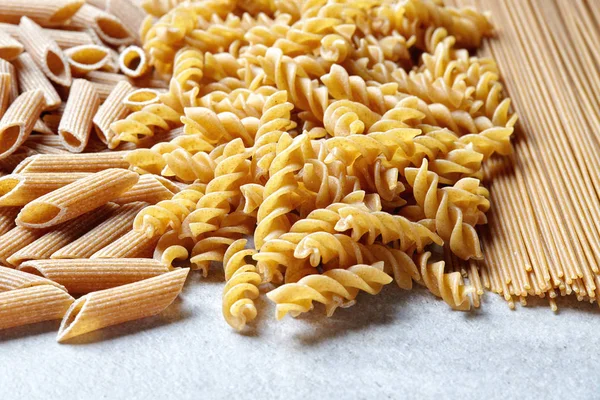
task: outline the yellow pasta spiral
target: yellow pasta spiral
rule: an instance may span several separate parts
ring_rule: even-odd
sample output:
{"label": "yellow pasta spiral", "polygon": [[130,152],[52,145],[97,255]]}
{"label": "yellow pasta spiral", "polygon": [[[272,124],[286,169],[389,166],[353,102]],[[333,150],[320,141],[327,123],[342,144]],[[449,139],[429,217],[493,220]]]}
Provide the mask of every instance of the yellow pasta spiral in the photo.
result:
{"label": "yellow pasta spiral", "polygon": [[268,298],[277,304],[276,309],[276,315],[279,320],[287,314],[294,316],[310,311],[313,307],[313,300],[325,305],[327,316],[331,316],[335,311],[337,307],[348,307],[354,304],[359,291],[364,291],[373,295],[379,293],[383,286],[391,282],[392,278],[383,271],[383,263],[379,262],[372,265],[359,264],[346,269],[333,269],[321,274],[308,275],[297,282],[285,284],[267,294]]}
{"label": "yellow pasta spiral", "polygon": [[246,324],[256,318],[257,312],[253,300],[259,296],[259,291],[258,286],[261,282],[261,277],[257,272],[255,266],[245,262],[245,257],[250,257],[257,252],[252,249],[243,249],[248,241],[244,239],[239,239],[231,244],[227,249],[224,255],[223,262],[225,273],[226,284],[223,290],[222,307],[223,316],[229,325],[238,330],[242,330]]}
{"label": "yellow pasta spiral", "polygon": [[330,135],[335,136],[347,136],[351,134],[359,134],[370,128],[381,116],[362,104],[348,100],[339,100],[331,103],[327,108],[324,115],[324,125]]}
{"label": "yellow pasta spiral", "polygon": [[142,137],[154,136],[156,128],[166,131],[181,125],[180,118],[180,114],[175,110],[164,104],[150,104],[131,114],[124,119],[114,122],[110,125],[110,129],[116,134],[110,141],[109,146],[112,149],[116,147],[123,141],[137,144]]}
{"label": "yellow pasta spiral", "polygon": [[214,145],[226,143],[238,138],[246,145],[253,145],[258,125],[258,121],[253,117],[249,117],[242,119],[238,118],[235,114],[228,112],[216,113],[210,109],[202,107],[185,108],[185,116],[180,118],[184,125],[184,130],[186,134],[194,134],[201,135],[204,140]]}

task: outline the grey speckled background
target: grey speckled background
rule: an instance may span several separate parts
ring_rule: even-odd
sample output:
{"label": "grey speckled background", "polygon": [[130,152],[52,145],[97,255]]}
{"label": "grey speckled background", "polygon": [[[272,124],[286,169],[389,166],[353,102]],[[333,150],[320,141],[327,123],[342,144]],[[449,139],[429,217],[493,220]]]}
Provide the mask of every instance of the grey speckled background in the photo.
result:
{"label": "grey speckled background", "polygon": [[254,333],[243,335],[233,332],[222,319],[220,312],[222,284],[217,276],[202,283],[196,274],[187,284],[181,299],[161,316],[110,328],[82,337],[71,345],[59,345],[54,340],[58,323],[43,324],[0,332],[0,399],[157,399],[282,398],[286,399],[447,398],[570,398],[585,399],[600,398],[600,374],[598,356],[600,345],[600,320],[596,306],[567,301],[560,301],[560,311],[557,316],[543,303],[511,311],[500,297],[487,293],[481,310],[471,313],[451,312],[446,305],[422,289],[404,293],[391,285],[378,296],[360,295],[358,305],[346,310],[340,310],[330,319],[323,318],[320,310],[298,320],[288,318],[277,324],[272,305],[261,303],[261,315]]}

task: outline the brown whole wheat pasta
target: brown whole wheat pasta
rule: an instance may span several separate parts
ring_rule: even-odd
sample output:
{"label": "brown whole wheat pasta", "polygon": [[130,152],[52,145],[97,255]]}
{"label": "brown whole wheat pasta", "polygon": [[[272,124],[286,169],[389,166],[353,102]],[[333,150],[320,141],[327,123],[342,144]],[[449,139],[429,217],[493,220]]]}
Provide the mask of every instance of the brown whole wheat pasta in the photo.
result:
{"label": "brown whole wheat pasta", "polygon": [[134,38],[136,42],[140,43],[140,38],[139,34],[140,28],[145,17],[144,11],[132,0],[106,0],[106,11],[116,16],[120,21],[127,21],[127,26]]}
{"label": "brown whole wheat pasta", "polygon": [[89,175],[86,173],[32,173],[28,174],[13,174],[4,176],[0,178],[0,206],[22,206],[44,195],[78,180]]}
{"label": "brown whole wheat pasta", "polygon": [[5,32],[0,28],[0,58],[8,61],[12,61],[22,53],[24,49],[22,44],[11,36],[9,33]]}
{"label": "brown whole wheat pasta", "polygon": [[0,292],[5,292],[5,291],[21,289],[41,285],[50,285],[58,287],[62,290],[67,290],[63,286],[51,280],[35,274],[28,273],[11,268],[0,266]]}
{"label": "brown whole wheat pasta", "polygon": [[[48,136],[53,135],[56,133],[42,120],[44,119],[38,119],[35,124],[33,128],[33,133],[39,133]],[[44,153],[40,151],[38,153],[42,154]],[[66,151],[66,149],[61,149]]]}
{"label": "brown whole wheat pasta", "polygon": [[127,170],[119,169],[107,169],[76,181],[43,196],[29,203],[22,209],[17,218],[17,225],[25,227],[36,228],[50,227],[77,217],[101,206],[125,192],[139,180],[138,175]]}
{"label": "brown whole wheat pasta", "polygon": [[[125,193],[112,201],[118,204],[125,204],[139,201],[151,204],[155,204],[161,201],[171,199],[175,193],[179,192],[179,188],[171,181],[160,176],[148,175],[142,175],[137,183]],[[3,178],[0,178],[0,183]]]}
{"label": "brown whole wheat pasta", "polygon": [[34,126],[40,115],[44,106],[44,95],[42,91],[38,90],[23,92],[10,106],[0,120],[0,159],[7,157],[16,151],[22,143],[26,141],[32,131]]}
{"label": "brown whole wheat pasta", "polygon": [[105,220],[118,206],[114,204],[110,203],[93,211],[78,217],[59,226],[42,236],[30,244],[8,257],[7,262],[14,266],[18,266],[23,262],[29,260],[48,259],[53,253],[79,237]]}
{"label": "brown whole wheat pasta", "polygon": [[33,21],[27,17],[23,17],[20,22],[19,26],[20,28],[19,35],[25,49],[34,61],[51,81],[63,86],[71,86],[71,73],[67,59],[60,47],[49,37],[45,35],[43,29]]}
{"label": "brown whole wheat pasta", "polygon": [[132,78],[137,78],[143,75],[147,72],[149,67],[146,55],[143,49],[137,46],[130,46],[121,51],[119,58],[119,68],[124,74]]}
{"label": "brown whole wheat pasta", "polygon": [[29,54],[25,53],[19,56],[14,62],[18,78],[18,84],[21,92],[36,90],[40,90],[43,92],[45,103],[44,109],[47,110],[56,109],[61,103],[61,99],[57,91],[39,67],[35,63]]}
{"label": "brown whole wheat pasta", "polygon": [[102,69],[104,67],[111,61],[111,50],[107,47],[95,44],[84,44],[78,46],[69,48],[64,51],[73,74],[78,76],[83,75],[91,71]]}
{"label": "brown whole wheat pasta", "polygon": [[45,172],[49,173],[68,172],[85,172],[92,173],[111,168],[121,168],[126,169],[130,165],[123,159],[129,152],[118,152],[113,152],[82,154],[58,154],[36,155],[26,159],[14,169],[13,173],[41,173]]}
{"label": "brown whole wheat pasta", "polygon": [[81,28],[92,28],[101,40],[113,46],[129,45],[134,39],[129,29],[117,17],[89,4],[84,4],[81,8],[75,15],[72,20],[73,26]]}
{"label": "brown whole wheat pasta", "polygon": [[43,26],[60,26],[67,22],[81,7],[86,2],[83,0],[58,0],[54,1],[40,0],[3,0],[0,4],[0,21],[15,24],[19,23],[22,16],[26,16]]}
{"label": "brown whole wheat pasta", "polygon": [[120,207],[115,211],[103,222],[79,238],[66,245],[52,254],[50,258],[55,259],[80,258],[88,258],[98,251],[116,240],[131,230],[131,226],[138,212],[148,204],[137,202],[127,204]]}
{"label": "brown whole wheat pasta", "polygon": [[148,258],[152,257],[156,244],[159,240],[159,236],[149,237],[142,233],[131,230],[130,231],[118,239],[99,250],[90,257],[93,258]]}
{"label": "brown whole wheat pasta", "polygon": [[109,259],[72,259],[27,261],[20,266],[19,270],[44,277],[64,286],[70,294],[84,294],[116,287],[154,277],[169,272],[169,268],[154,259],[140,258],[113,258]]}
{"label": "brown whole wheat pasta", "polygon": [[86,80],[82,79],[75,79],[72,85],[70,93],[57,131],[62,138],[65,147],[72,152],[82,152],[87,145],[92,128],[92,120],[100,104],[100,99],[93,85]]}
{"label": "brown whole wheat pasta", "polygon": [[102,104],[94,116],[93,121],[97,135],[104,143],[108,143],[113,138],[115,134],[110,128],[110,124],[125,117],[127,115],[128,111],[127,107],[123,104],[123,100],[133,91],[133,88],[129,82],[125,81],[121,81],[116,84],[106,99]]}
{"label": "brown whole wheat pasta", "polygon": [[13,60],[12,63],[4,60],[0,59],[0,73],[6,73],[10,75],[10,83],[11,81],[10,90],[10,102],[14,101],[18,97],[19,93],[19,82],[17,78],[17,73],[13,64],[18,63],[18,59]]}
{"label": "brown whole wheat pasta", "polygon": [[6,266],[11,266],[7,259],[22,248],[33,242],[48,231],[44,229],[30,229],[17,226],[4,234],[0,238],[0,262]]}
{"label": "brown whole wheat pasta", "polygon": [[8,172],[13,170],[21,163],[30,156],[37,153],[32,150],[23,146],[22,146],[17,153],[15,153],[3,159],[0,159],[0,171]]}
{"label": "brown whole wheat pasta", "polygon": [[12,78],[10,74],[6,73],[0,73],[0,119],[8,107],[10,102],[11,92],[11,87],[13,84],[11,81]]}
{"label": "brown whole wheat pasta", "polygon": [[138,282],[125,285],[111,289],[90,293],[80,298],[69,308],[64,317],[59,330],[57,341],[62,342],[79,335],[113,325],[158,314],[170,305],[181,292],[188,273],[188,269],[180,269]]}
{"label": "brown whole wheat pasta", "polygon": [[0,236],[7,232],[15,227],[14,221],[20,210],[18,207],[0,207]]}
{"label": "brown whole wheat pasta", "polygon": [[68,309],[74,300],[67,292],[53,285],[40,285],[32,287],[8,291],[0,293],[0,329],[4,329],[46,321],[52,320],[61,319]]}
{"label": "brown whole wheat pasta", "polygon": [[49,29],[44,29],[44,31],[52,40],[56,42],[61,49],[67,49],[79,46],[96,44],[97,45],[101,44],[100,41],[92,31],[75,31],[71,30]]}

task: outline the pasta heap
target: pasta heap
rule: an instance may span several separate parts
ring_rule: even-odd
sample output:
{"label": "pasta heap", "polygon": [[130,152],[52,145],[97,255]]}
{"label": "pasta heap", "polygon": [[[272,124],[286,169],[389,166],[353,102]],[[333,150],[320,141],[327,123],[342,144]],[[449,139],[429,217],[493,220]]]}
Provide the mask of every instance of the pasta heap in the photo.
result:
{"label": "pasta heap", "polygon": [[[8,0],[0,3],[0,172],[0,300],[0,328],[60,318],[59,342],[107,326],[160,313],[179,295],[189,271],[198,270],[206,277],[212,264],[223,265],[225,282],[222,299],[224,320],[241,331],[258,316],[257,298],[263,293],[275,304],[277,318],[309,312],[319,302],[330,317],[338,307],[352,307],[361,291],[374,295],[393,282],[407,291],[417,282],[457,311],[479,307],[484,285],[508,298],[568,289],[552,271],[533,289],[519,275],[496,279],[483,260],[490,252],[493,262],[507,262],[495,238],[502,238],[524,254],[542,248],[528,220],[526,243],[508,238],[515,229],[495,222],[500,214],[507,221],[515,200],[502,175],[492,194],[483,184],[496,186],[493,169],[505,170],[524,155],[513,153],[513,134],[517,120],[492,55],[506,57],[497,47],[490,15],[476,11],[474,1],[411,0],[288,0],[104,1],[62,0],[53,2]],[[598,279],[586,271],[571,271],[568,285],[583,299],[595,299],[595,286],[572,282]],[[491,1],[477,1],[507,18]],[[598,239],[595,229],[577,234]],[[492,228],[485,229],[492,206]],[[582,252],[593,258],[595,247]]]}

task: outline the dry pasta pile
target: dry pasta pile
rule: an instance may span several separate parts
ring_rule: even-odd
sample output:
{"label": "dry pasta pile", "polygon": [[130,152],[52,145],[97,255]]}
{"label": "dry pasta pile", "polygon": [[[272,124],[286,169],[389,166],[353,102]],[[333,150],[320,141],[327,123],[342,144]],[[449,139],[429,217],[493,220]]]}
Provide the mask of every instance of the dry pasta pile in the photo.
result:
{"label": "dry pasta pile", "polygon": [[[565,190],[567,181],[593,178],[585,166],[570,175],[568,165],[579,161],[580,151],[596,155],[597,147],[584,145],[586,122],[573,106],[589,112],[599,105],[585,101],[575,106],[549,96],[542,103],[581,122],[567,138],[567,126],[551,139],[561,165],[533,174],[524,161],[554,159],[541,150],[529,124],[553,128],[532,99],[530,87],[541,77],[525,76],[518,70],[524,61],[535,68],[536,59],[516,56],[533,52],[550,64],[559,48],[549,39],[541,49],[527,47],[534,34],[547,35],[541,24],[524,24],[511,40],[492,40],[494,29],[489,15],[475,10],[493,10],[497,26],[521,24],[510,19],[532,18],[502,8],[493,2],[418,0],[143,0],[58,0],[5,0],[0,3],[0,172],[0,251],[0,329],[60,318],[59,341],[115,324],[160,313],[179,295],[190,269],[207,275],[212,264],[224,266],[223,317],[234,329],[243,330],[258,314],[253,301],[263,293],[276,304],[277,318],[311,311],[315,302],[323,304],[327,315],[354,304],[360,291],[375,294],[394,281],[401,289],[411,289],[416,281],[459,311],[479,306],[484,287],[504,295],[513,304],[513,297],[574,292],[583,299],[594,300],[598,235],[593,219],[599,208],[586,212],[587,223],[567,228],[588,240],[582,253],[545,239],[560,229],[546,213],[560,211],[549,203],[550,185],[556,185],[567,203],[573,195],[583,204],[599,203],[593,186],[586,187],[592,196]],[[510,70],[507,81],[525,119],[513,154],[511,139],[517,119],[503,87],[494,57]],[[560,272],[548,259],[574,254],[590,263]],[[583,11],[556,0],[554,18],[574,18]],[[561,140],[572,141],[578,150],[560,153]],[[552,33],[559,42],[572,33],[564,27]],[[593,45],[593,38],[581,34],[572,40]],[[564,70],[571,80],[582,79],[572,70]],[[586,14],[593,25],[599,16]],[[586,213],[569,204],[568,211]],[[534,0],[527,7],[542,7]]]}

